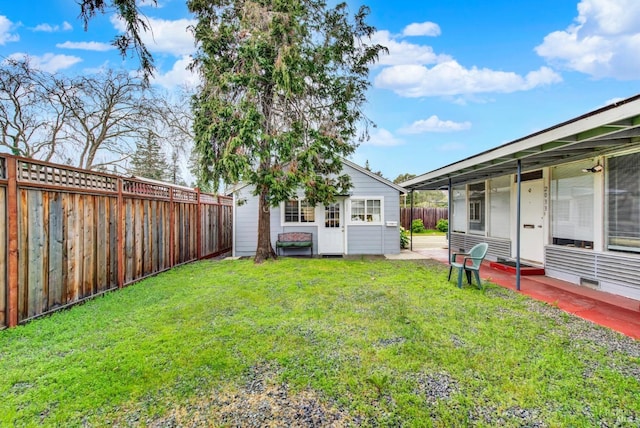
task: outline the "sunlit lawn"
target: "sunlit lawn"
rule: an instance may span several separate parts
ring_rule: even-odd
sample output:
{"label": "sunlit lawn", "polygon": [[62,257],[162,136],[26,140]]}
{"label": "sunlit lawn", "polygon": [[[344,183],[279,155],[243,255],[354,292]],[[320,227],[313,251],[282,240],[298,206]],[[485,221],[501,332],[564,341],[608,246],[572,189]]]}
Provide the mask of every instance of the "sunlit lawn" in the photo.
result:
{"label": "sunlit lawn", "polygon": [[637,426],[640,422],[640,343],[491,284],[483,291],[468,287],[461,290],[446,281],[445,267],[431,262],[286,258],[256,266],[249,260],[201,262],[183,266],[79,306],[0,333],[0,426],[248,426],[331,425],[386,426]]}

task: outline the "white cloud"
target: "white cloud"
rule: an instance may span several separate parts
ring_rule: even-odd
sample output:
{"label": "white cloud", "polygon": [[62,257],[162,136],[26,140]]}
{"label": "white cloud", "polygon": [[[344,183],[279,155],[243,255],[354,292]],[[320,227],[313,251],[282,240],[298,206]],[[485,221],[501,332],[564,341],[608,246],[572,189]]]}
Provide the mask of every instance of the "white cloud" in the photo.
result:
{"label": "white cloud", "polygon": [[21,60],[28,59],[29,63],[33,68],[52,73],[68,68],[82,61],[82,59],[78,57],[65,55],[57,55],[50,53],[45,54],[41,56],[31,56],[24,53],[16,53],[9,56],[9,59]]}
{"label": "white cloud", "polygon": [[65,21],[64,21],[62,25],[55,25],[53,26],[47,23],[40,24],[33,28],[32,30],[36,32],[50,32],[69,31],[73,29],[73,28],[69,22]]}
{"label": "white cloud", "polygon": [[0,15],[0,45],[4,45],[8,42],[14,42],[19,40],[19,35],[11,32],[17,26],[9,20],[6,16]]}
{"label": "white cloud", "polygon": [[431,68],[421,65],[398,65],[385,68],[376,77],[374,83],[376,87],[389,89],[401,96],[408,97],[443,96],[449,96],[465,94],[490,93],[495,92],[506,93],[531,89],[540,86],[560,82],[561,78],[558,74],[546,67],[530,72],[524,77],[512,72],[497,71],[485,68],[480,69],[475,66],[469,69],[463,67],[454,60],[437,64]]}
{"label": "white cloud", "polygon": [[406,127],[400,129],[398,132],[404,134],[419,134],[433,132],[454,132],[466,130],[471,128],[471,122],[456,122],[448,120],[441,120],[437,115],[433,115],[427,119],[417,121]]}
{"label": "white cloud", "polygon": [[55,44],[57,48],[72,49],[84,50],[93,51],[103,52],[115,49],[113,45],[107,43],[97,42],[75,42],[67,41],[67,42]]}
{"label": "white cloud", "polygon": [[388,48],[389,54],[380,56],[378,64],[383,66],[388,65],[413,64],[434,64],[440,62],[447,61],[451,59],[448,55],[439,55],[434,53],[433,49],[429,46],[410,43],[402,40],[398,40],[397,37],[392,36],[389,31],[382,30],[376,32],[372,37],[372,41]]}
{"label": "white cloud", "polygon": [[387,147],[401,145],[405,143],[396,137],[389,131],[383,128],[378,128],[370,133],[370,139],[362,143],[364,145],[376,146]]}
{"label": "white cloud", "polygon": [[166,73],[154,75],[151,82],[169,89],[180,87],[185,87],[194,88],[200,84],[200,80],[198,74],[187,70],[187,66],[191,63],[191,59],[187,54],[175,62],[171,70]]}
{"label": "white cloud", "polygon": [[[167,53],[176,56],[188,55],[196,51],[193,33],[187,28],[195,25],[197,21],[188,19],[167,20],[152,18],[146,18],[147,22],[150,27],[150,31],[141,33],[142,40],[151,53]],[[115,16],[111,18],[111,22],[118,31],[125,32],[125,26],[123,21]]]}
{"label": "white cloud", "polygon": [[413,23],[405,27],[403,31],[403,36],[430,36],[432,37],[441,35],[441,30],[437,23],[429,22],[424,22],[422,23]]}
{"label": "white cloud", "polygon": [[581,0],[577,7],[578,15],[565,30],[552,32],[546,36],[541,44],[535,48],[536,52],[550,63],[567,69],[584,73],[596,78],[610,77],[620,79],[637,79],[640,66],[640,3],[636,0]]}

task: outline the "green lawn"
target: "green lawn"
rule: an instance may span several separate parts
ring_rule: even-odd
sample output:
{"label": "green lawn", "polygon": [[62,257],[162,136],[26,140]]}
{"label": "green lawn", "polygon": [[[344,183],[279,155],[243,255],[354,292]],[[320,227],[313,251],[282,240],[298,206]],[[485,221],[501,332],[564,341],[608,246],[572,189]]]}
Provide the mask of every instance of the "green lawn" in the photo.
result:
{"label": "green lawn", "polygon": [[0,333],[0,426],[350,426],[534,426],[545,427],[638,426],[640,422],[640,343],[499,287],[490,285],[483,291],[468,287],[461,290],[446,281],[446,267],[430,262],[288,258],[255,266],[252,261],[205,261],[183,266],[63,312]]}

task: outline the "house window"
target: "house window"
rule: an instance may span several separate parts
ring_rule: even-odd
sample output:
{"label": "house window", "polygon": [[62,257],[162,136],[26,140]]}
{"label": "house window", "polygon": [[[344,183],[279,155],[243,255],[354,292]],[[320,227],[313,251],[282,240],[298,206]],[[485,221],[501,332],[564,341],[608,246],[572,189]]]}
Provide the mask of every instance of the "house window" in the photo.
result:
{"label": "house window", "polygon": [[382,199],[351,199],[351,223],[382,223]]}
{"label": "house window", "polygon": [[452,204],[451,208],[452,212],[452,216],[450,228],[451,228],[452,232],[463,233],[467,232],[467,208],[466,199],[467,195],[465,185],[461,186],[455,187],[452,190]]}
{"label": "house window", "polygon": [[480,201],[470,201],[469,210],[469,218],[470,222],[481,222],[481,205]]}
{"label": "house window", "polygon": [[511,181],[509,176],[495,178],[490,180],[488,193],[489,201],[486,203],[490,204],[489,213],[489,228],[488,232],[490,236],[498,238],[510,238],[511,212]]}
{"label": "house window", "polygon": [[593,164],[592,159],[553,167],[551,171],[551,231],[553,244],[584,248],[593,248],[594,232],[594,174],[583,172],[583,169],[590,168]]}
{"label": "house window", "polygon": [[640,163],[640,152],[609,158],[606,169],[607,173],[606,195],[607,205],[607,249],[617,251],[640,252],[640,171],[637,167]]}
{"label": "house window", "polygon": [[284,223],[311,223],[315,222],[315,208],[305,200],[290,200],[285,202],[284,207]]}
{"label": "house window", "polygon": [[469,186],[469,231],[472,233],[485,232],[485,182],[470,185]]}

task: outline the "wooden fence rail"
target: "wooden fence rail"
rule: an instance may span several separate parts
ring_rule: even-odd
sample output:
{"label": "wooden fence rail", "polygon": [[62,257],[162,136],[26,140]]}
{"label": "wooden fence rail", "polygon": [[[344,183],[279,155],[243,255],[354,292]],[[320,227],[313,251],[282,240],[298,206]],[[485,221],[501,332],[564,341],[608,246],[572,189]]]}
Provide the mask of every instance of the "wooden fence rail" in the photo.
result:
{"label": "wooden fence rail", "polygon": [[401,208],[401,226],[408,230],[411,228],[411,219],[422,219],[426,229],[435,229],[438,220],[443,219],[448,219],[448,209],[439,207],[429,207],[425,208],[421,207],[413,207],[413,216],[411,212],[412,208]]}
{"label": "wooden fence rail", "polygon": [[124,286],[177,265],[204,258],[213,257],[232,250],[232,198],[206,194],[199,191],[148,180],[129,178],[78,169],[7,155],[0,155],[0,269],[0,328],[9,327]]}

